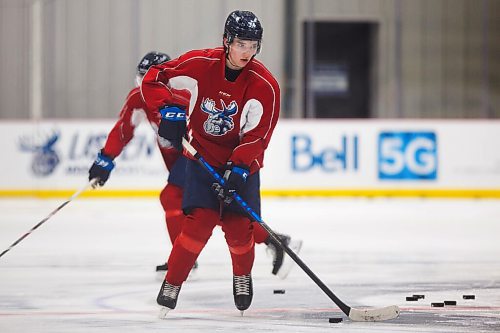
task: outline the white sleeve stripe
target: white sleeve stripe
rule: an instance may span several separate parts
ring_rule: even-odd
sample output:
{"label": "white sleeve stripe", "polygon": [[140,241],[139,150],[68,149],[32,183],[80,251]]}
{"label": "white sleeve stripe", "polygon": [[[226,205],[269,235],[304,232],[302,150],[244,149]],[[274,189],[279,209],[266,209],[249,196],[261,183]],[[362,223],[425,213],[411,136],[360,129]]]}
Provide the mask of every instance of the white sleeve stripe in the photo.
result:
{"label": "white sleeve stripe", "polygon": [[268,130],[264,136],[266,139],[272,127],[273,120],[275,116],[275,111],[276,97],[276,93],[271,83],[259,74],[256,72],[252,70],[249,71],[252,72],[258,76],[268,84],[273,94],[273,98],[272,113],[269,122]]}
{"label": "white sleeve stripe", "polygon": [[263,114],[263,108],[261,102],[255,99],[251,99],[244,105],[240,121],[240,134],[242,135],[254,129],[259,124]]}
{"label": "white sleeve stripe", "polygon": [[[256,75],[266,82],[270,87],[273,94],[273,98],[272,113],[269,122],[268,128],[263,138],[266,139],[272,127],[273,120],[275,116],[275,115],[276,93],[272,84],[258,73],[253,70],[249,70]],[[258,141],[259,140],[257,140],[238,146],[235,150],[244,146],[253,144],[254,143]]]}

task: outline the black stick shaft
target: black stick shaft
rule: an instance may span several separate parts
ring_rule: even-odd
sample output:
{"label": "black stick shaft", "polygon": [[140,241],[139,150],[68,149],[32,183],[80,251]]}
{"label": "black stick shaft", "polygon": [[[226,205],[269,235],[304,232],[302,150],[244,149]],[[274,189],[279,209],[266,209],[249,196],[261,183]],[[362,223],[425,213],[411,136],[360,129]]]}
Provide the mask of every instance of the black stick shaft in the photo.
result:
{"label": "black stick shaft", "polygon": [[[281,240],[276,234],[262,219],[238,194],[234,194],[234,199],[247,214],[252,219],[260,223],[273,239],[302,269],[318,286],[348,317],[350,312],[351,308],[336,296],[298,256],[285,244]],[[184,141],[184,146],[189,153],[195,158],[203,168],[209,172],[216,181],[222,185],[224,185],[224,180],[210,164],[204,160],[204,158],[199,154],[196,151],[187,141]]]}

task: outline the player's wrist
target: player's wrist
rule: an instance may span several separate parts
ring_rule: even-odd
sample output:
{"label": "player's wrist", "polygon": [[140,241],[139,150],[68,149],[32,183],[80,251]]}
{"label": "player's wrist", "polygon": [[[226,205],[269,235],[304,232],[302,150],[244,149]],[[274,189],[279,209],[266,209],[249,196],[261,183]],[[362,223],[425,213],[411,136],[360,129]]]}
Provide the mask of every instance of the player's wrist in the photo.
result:
{"label": "player's wrist", "polygon": [[112,171],[115,166],[114,159],[115,158],[109,155],[108,155],[102,150],[98,152],[96,159],[94,163],[95,164],[104,169],[108,171]]}

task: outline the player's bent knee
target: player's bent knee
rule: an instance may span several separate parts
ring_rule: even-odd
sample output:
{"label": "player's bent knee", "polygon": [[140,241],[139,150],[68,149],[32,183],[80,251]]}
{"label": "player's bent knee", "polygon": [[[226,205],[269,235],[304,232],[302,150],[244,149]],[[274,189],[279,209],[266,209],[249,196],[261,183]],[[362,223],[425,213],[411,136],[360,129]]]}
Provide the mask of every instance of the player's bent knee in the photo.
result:
{"label": "player's bent knee", "polygon": [[230,252],[235,255],[243,255],[248,253],[252,251],[255,243],[252,235],[249,240],[243,243],[239,241],[227,241],[229,249]]}
{"label": "player's bent knee", "polygon": [[202,250],[206,244],[208,240],[208,238],[200,240],[200,239],[193,238],[188,235],[184,233],[181,233],[177,238],[175,243],[181,246],[188,251],[196,255],[198,255]]}

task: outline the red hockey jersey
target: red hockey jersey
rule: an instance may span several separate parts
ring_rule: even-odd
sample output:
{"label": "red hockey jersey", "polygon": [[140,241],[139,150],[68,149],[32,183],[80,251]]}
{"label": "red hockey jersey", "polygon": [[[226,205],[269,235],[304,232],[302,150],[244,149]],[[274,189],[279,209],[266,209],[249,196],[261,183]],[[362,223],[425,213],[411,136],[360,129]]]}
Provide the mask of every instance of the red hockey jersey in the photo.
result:
{"label": "red hockey jersey", "polygon": [[[129,93],[120,113],[118,120],[108,135],[106,143],[102,151],[107,155],[114,158],[118,156],[134,136],[134,130],[141,122],[147,120],[151,125],[156,134],[161,117],[158,112],[154,112],[147,108],[141,96],[139,88],[134,88]],[[175,149],[165,140],[158,136],[158,145],[168,171],[181,154]]]}
{"label": "red hockey jersey", "polygon": [[[252,173],[263,166],[264,152],[268,145],[279,116],[280,102],[280,91],[278,83],[264,65],[255,59],[247,64],[233,83],[225,79],[225,53],[223,48],[191,51],[173,60],[150,68],[142,81],[141,90],[142,96],[149,109],[158,110],[161,106],[174,104],[187,106],[188,137],[190,142],[209,163],[216,167],[223,166],[229,159],[236,164],[249,166]],[[184,101],[175,93],[176,89],[187,89],[191,94],[189,101]]]}

